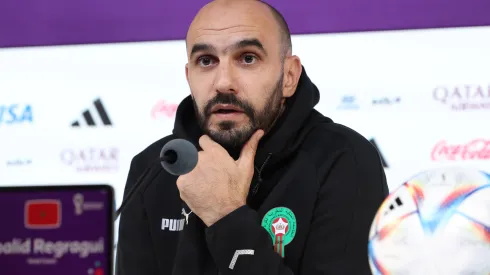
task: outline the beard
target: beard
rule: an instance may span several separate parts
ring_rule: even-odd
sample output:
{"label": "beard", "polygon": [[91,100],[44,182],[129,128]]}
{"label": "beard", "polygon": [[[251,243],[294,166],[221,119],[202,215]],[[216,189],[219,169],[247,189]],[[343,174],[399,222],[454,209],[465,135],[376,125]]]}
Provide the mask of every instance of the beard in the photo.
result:
{"label": "beard", "polygon": [[[204,133],[231,153],[238,153],[245,144],[258,129],[262,129],[266,133],[271,129],[277,119],[281,115],[282,109],[282,100],[283,72],[279,78],[272,90],[267,98],[263,109],[259,110],[255,108],[248,102],[237,98],[235,94],[231,93],[219,93],[205,104],[203,111],[199,110],[194,99],[193,101],[194,107],[199,125]],[[240,108],[250,121],[247,124],[239,127],[235,121],[229,120],[222,121],[217,124],[217,129],[211,129],[209,121],[212,114],[211,109],[218,104],[229,104]]]}

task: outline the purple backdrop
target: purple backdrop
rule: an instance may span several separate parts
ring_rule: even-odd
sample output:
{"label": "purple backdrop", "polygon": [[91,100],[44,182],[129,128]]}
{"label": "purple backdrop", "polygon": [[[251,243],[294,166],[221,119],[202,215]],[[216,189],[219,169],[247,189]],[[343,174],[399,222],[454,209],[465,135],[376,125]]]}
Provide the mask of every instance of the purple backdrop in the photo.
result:
{"label": "purple backdrop", "polygon": [[[75,44],[167,40],[183,39],[189,24],[200,7],[210,1],[200,0],[107,0],[103,1],[93,0],[74,1],[56,0],[33,1],[17,0],[0,0],[0,47],[8,47]],[[490,0],[396,0],[373,0],[369,1],[359,0],[269,0],[269,2],[284,14],[294,34],[345,32],[380,30],[392,30],[490,25]]]}

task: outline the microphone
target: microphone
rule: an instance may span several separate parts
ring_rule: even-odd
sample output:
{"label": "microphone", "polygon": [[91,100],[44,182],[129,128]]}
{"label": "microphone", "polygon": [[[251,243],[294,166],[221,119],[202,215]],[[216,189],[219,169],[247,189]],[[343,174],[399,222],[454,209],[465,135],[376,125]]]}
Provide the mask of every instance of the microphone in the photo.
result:
{"label": "microphone", "polygon": [[115,222],[133,196],[136,191],[147,180],[145,180],[152,169],[158,164],[159,164],[169,173],[177,176],[186,174],[193,170],[197,164],[198,158],[198,152],[195,146],[189,141],[182,139],[175,139],[166,143],[161,150],[159,158],[142,173],[133,186],[122,201],[121,205],[114,214],[114,220]]}
{"label": "microphone", "polygon": [[162,149],[160,155],[161,164],[164,169],[168,172],[173,175],[183,175],[188,173],[194,169],[197,164],[198,158],[198,154],[197,150],[193,144],[186,140],[182,139],[174,139],[166,144]]}

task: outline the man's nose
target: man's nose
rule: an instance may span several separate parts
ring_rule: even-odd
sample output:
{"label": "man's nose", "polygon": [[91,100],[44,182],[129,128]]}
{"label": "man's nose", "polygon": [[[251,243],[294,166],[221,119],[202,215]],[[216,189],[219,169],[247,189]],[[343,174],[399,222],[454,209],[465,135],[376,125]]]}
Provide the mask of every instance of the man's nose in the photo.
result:
{"label": "man's nose", "polygon": [[215,85],[216,92],[221,93],[235,93],[237,92],[236,81],[236,74],[235,70],[232,65],[231,62],[220,62],[217,69],[218,69],[216,76]]}

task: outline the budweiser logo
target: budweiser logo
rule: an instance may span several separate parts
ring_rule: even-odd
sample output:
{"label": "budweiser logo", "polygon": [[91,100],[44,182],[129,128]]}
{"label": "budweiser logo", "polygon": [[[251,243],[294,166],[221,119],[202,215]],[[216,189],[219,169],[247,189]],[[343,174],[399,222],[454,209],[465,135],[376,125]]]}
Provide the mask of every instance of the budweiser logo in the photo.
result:
{"label": "budweiser logo", "polygon": [[431,157],[433,161],[453,160],[490,160],[490,139],[475,139],[466,144],[449,144],[445,141],[442,141],[437,144],[432,151]]}

